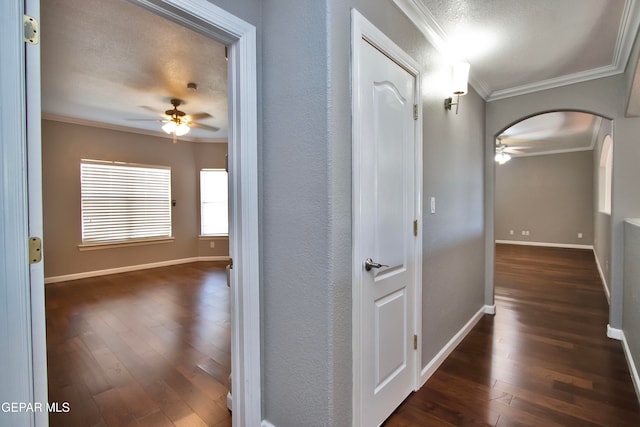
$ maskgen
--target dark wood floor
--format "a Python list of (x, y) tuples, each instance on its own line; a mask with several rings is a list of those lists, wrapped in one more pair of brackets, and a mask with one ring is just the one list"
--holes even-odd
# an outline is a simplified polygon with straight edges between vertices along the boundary
[(640, 409), (620, 342), (607, 338), (608, 306), (591, 251), (506, 245), (498, 245), (496, 249), (496, 284), (495, 288), (497, 311), (495, 316), (485, 315), (458, 347), (419, 391), (412, 394), (385, 423), (385, 427), (423, 426), (640, 426)]
[(49, 416), (51, 427), (130, 426), (162, 427), (167, 426), (231, 426), (231, 416), (226, 407), (230, 361), (229, 295), (223, 267), (212, 263), (195, 263), (100, 277), (50, 285), (46, 287), (47, 334), (49, 397), (50, 402), (69, 402), (69, 413), (54, 413)]

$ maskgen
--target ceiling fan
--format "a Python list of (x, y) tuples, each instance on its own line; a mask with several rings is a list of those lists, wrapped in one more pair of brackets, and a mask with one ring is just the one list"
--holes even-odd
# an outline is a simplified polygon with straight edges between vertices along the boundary
[(182, 136), (188, 133), (191, 127), (205, 129), (212, 131), (219, 131), (218, 127), (211, 126), (196, 122), (195, 120), (200, 120), (212, 117), (211, 114), (204, 112), (187, 115), (184, 111), (179, 110), (178, 107), (184, 102), (173, 97), (170, 101), (174, 108), (167, 110), (163, 113), (147, 106), (140, 106), (165, 117), (161, 119), (128, 119), (138, 121), (157, 121), (163, 123), (161, 127), (164, 132), (173, 136), (173, 142), (176, 143), (178, 136)]
[(506, 163), (512, 158), (511, 154), (517, 155), (526, 153), (523, 150), (529, 149), (531, 147), (521, 146), (509, 146), (502, 142), (502, 137), (498, 137), (496, 140), (496, 150), (495, 161), (501, 165)]

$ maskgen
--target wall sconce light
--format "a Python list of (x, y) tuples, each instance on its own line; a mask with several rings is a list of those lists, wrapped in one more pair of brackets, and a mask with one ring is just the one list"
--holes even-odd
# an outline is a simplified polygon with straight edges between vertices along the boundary
[(451, 110), (453, 105), (456, 105), (456, 114), (458, 114), (459, 101), (460, 95), (465, 95), (468, 91), (468, 79), (470, 64), (465, 62), (459, 62), (454, 65), (453, 70), (453, 77), (452, 81), (453, 89), (453, 94), (457, 96), (455, 104), (452, 97), (446, 98), (444, 101), (444, 106), (445, 110)]

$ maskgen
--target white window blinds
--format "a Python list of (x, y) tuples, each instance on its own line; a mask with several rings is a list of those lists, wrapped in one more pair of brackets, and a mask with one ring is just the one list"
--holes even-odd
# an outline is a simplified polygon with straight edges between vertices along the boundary
[(221, 169), (202, 169), (200, 173), (201, 223), (201, 235), (228, 235), (228, 175), (226, 171)]
[(83, 159), (81, 165), (82, 240), (84, 244), (126, 242), (171, 237), (171, 167), (141, 165), (118, 162), (89, 160)]

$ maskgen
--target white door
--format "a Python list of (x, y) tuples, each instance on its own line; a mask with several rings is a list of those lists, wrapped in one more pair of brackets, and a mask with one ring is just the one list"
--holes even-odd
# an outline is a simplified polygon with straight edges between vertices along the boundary
[(359, 164), (354, 170), (354, 196), (357, 200), (354, 215), (354, 255), (360, 258), (354, 260), (358, 281), (360, 316), (358, 328), (360, 340), (354, 358), (359, 358), (359, 385), (361, 426), (376, 426), (382, 423), (415, 387), (417, 375), (417, 360), (413, 337), (416, 332), (416, 237), (413, 224), (416, 217), (416, 123), (414, 109), (417, 81), (415, 76), (361, 37), (357, 65), (358, 69), (357, 132), (354, 136), (354, 161)]

